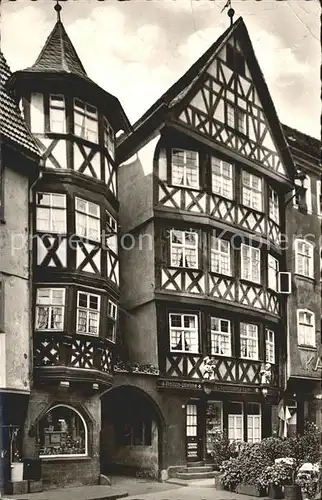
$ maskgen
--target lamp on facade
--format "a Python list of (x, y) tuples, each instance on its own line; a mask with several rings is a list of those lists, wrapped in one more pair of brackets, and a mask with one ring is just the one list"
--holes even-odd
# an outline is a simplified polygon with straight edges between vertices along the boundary
[(211, 384), (210, 384), (206, 382), (203, 385), (203, 390), (205, 393), (205, 394), (209, 395), (211, 393), (212, 389), (212, 388)]
[(268, 393), (268, 391), (267, 387), (262, 387), (261, 390), (261, 392), (264, 398), (266, 398)]

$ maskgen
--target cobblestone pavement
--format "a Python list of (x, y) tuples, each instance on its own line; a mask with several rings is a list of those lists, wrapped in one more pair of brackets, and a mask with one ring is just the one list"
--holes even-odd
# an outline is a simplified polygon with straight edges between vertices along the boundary
[(224, 491), (217, 490), (214, 488), (195, 486), (197, 487), (189, 486), (184, 486), (186, 487), (173, 488), (167, 491), (161, 491), (142, 494), (133, 494), (128, 489), (129, 495), (126, 500), (258, 500), (258, 498), (249, 496), (236, 494)]

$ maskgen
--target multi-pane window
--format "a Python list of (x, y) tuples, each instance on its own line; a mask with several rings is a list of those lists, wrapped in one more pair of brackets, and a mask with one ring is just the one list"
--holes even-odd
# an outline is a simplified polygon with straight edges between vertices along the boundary
[(92, 142), (98, 143), (98, 115), (96, 107), (90, 105), (78, 99), (74, 99), (74, 129), (75, 135)]
[(172, 312), (169, 316), (170, 330), (170, 350), (173, 351), (186, 352), (190, 352), (197, 353), (199, 350), (199, 342), (198, 319), (197, 315), (189, 314), (172, 314)]
[(36, 229), (37, 231), (61, 234), (66, 232), (66, 195), (55, 193), (38, 193), (36, 195)]
[(199, 168), (198, 153), (195, 151), (176, 149), (172, 149), (172, 185), (183, 186), (193, 188), (199, 188)]
[(271, 188), (269, 188), (269, 217), (278, 224), (279, 222), (279, 200), (277, 192), (275, 191)]
[(171, 233), (171, 246), (170, 250), (171, 254), (171, 266), (175, 267), (179, 267), (198, 268), (198, 232), (177, 230), (172, 229), (170, 233)]
[(272, 255), (268, 254), (268, 287), (276, 291), (278, 290), (278, 279), (279, 265), (279, 261), (275, 258)]
[(269, 363), (274, 364), (275, 362), (275, 332), (271, 330), (267, 329), (265, 331), (265, 359), (266, 363)]
[(262, 180), (261, 178), (250, 173), (246, 171), (242, 171), (242, 204), (253, 209), (258, 211), (262, 211)]
[(107, 330), (107, 339), (113, 342), (115, 342), (116, 337), (116, 333), (117, 317), (118, 309), (117, 304), (110, 300), (108, 302), (108, 309)]
[(258, 346), (259, 342), (258, 335), (258, 326), (253, 324), (245, 323), (240, 323), (240, 356), (243, 358), (258, 360), (259, 351)]
[(114, 158), (115, 148), (115, 144), (114, 131), (108, 121), (107, 121), (105, 117), (103, 121), (104, 125), (104, 144), (110, 154), (112, 158)]
[(316, 213), (321, 216), (322, 214), (322, 195), (321, 182), (322, 181), (318, 180), (316, 182), (316, 199), (317, 197), (316, 205), (317, 203), (316, 209)]
[(303, 345), (315, 347), (316, 345), (315, 322), (315, 317), (314, 313), (308, 310), (297, 310), (297, 320), (298, 326), (297, 324), (298, 334), (298, 344)]
[(257, 283), (260, 283), (261, 279), (260, 272), (260, 249), (250, 246), (242, 244), (241, 247), (241, 278), (250, 281)]
[(239, 74), (243, 76), (245, 75), (245, 60), (243, 54), (235, 47), (229, 44), (227, 44), (226, 49), (226, 62), (228, 67), (235, 71)]
[(111, 251), (115, 254), (117, 255), (118, 253), (118, 241), (117, 226), (117, 222), (115, 218), (107, 211), (106, 210), (106, 215), (107, 219), (106, 224), (106, 245), (109, 251)]
[(100, 298), (100, 296), (89, 293), (83, 292), (78, 292), (77, 297), (77, 322), (76, 329), (78, 333), (90, 334), (94, 335), (98, 335), (99, 331)]
[(295, 240), (295, 254), (296, 252), (295, 259), (296, 259), (295, 266), (296, 273), (307, 277), (314, 278), (314, 262), (313, 245), (305, 240)]
[(3, 162), (0, 162), (0, 220), (4, 218), (4, 169)]
[(231, 325), (229, 320), (224, 319), (215, 317), (211, 317), (211, 355), (219, 354), (217, 355), (231, 356)]
[(62, 133), (66, 133), (66, 121), (65, 104), (65, 100), (64, 96), (60, 95), (50, 95), (49, 102), (49, 112), (50, 132)]
[(121, 421), (117, 423), (116, 430), (116, 437), (118, 445), (125, 446), (151, 446), (152, 442), (152, 422), (150, 419), (142, 420), (138, 418), (130, 422), (125, 422)]
[(231, 441), (244, 441), (243, 414), (243, 404), (238, 402), (232, 402), (228, 404), (228, 439)]
[(259, 403), (246, 403), (247, 425), (247, 443), (256, 443), (261, 441), (261, 407)]
[(88, 239), (96, 241), (100, 241), (100, 209), (99, 205), (90, 202), (76, 197), (75, 202), (76, 230), (77, 235)]
[(65, 289), (57, 288), (38, 288), (36, 298), (36, 330), (55, 330), (59, 331), (63, 330), (64, 320), (65, 296)]
[(231, 275), (231, 269), (230, 246), (230, 242), (226, 240), (218, 238), (214, 236), (211, 236), (211, 271), (214, 272), (226, 275)]
[(232, 128), (233, 128), (239, 132), (244, 133), (245, 133), (246, 114), (243, 110), (238, 107), (233, 105), (234, 104), (227, 103), (227, 125)]
[(212, 192), (229, 199), (233, 199), (233, 180), (232, 165), (229, 163), (219, 159), (213, 156), (211, 159), (212, 187)]

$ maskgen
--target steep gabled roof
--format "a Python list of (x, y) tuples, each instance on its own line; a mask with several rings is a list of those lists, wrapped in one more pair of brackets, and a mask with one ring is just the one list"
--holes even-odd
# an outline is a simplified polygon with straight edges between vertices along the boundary
[(293, 148), (300, 150), (309, 155), (314, 157), (319, 160), (321, 159), (321, 141), (315, 138), (297, 130), (287, 125), (282, 124), (282, 128), (283, 128), (286, 139), (292, 149)]
[(29, 71), (41, 72), (45, 71), (73, 73), (83, 77), (87, 76), (86, 72), (68, 35), (61, 21), (59, 19), (48, 37), (45, 44), (36, 61), (28, 70)]
[(2, 52), (0, 50), (0, 135), (6, 138), (18, 147), (21, 147), (40, 157), (40, 153), (33, 137), (24, 121), (19, 109), (15, 101), (6, 88), (6, 83), (11, 76), (11, 72), (9, 67)]

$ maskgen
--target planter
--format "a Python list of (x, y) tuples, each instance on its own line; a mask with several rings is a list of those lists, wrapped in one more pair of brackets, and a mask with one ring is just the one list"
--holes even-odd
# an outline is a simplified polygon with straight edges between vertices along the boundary
[(240, 484), (235, 488), (235, 492), (240, 494), (244, 494), (249, 496), (262, 497), (266, 495), (265, 489), (258, 485), (244, 484)]
[(284, 498), (284, 494), (282, 488), (282, 487), (272, 484), (270, 484), (268, 488), (268, 497), (272, 499), (282, 499)]
[(298, 485), (285, 485), (284, 488), (284, 494), (285, 500), (302, 500), (302, 496), (301, 487)]
[(19, 482), (23, 480), (23, 469), (24, 465), (23, 462), (13, 462), (11, 465), (11, 482)]

